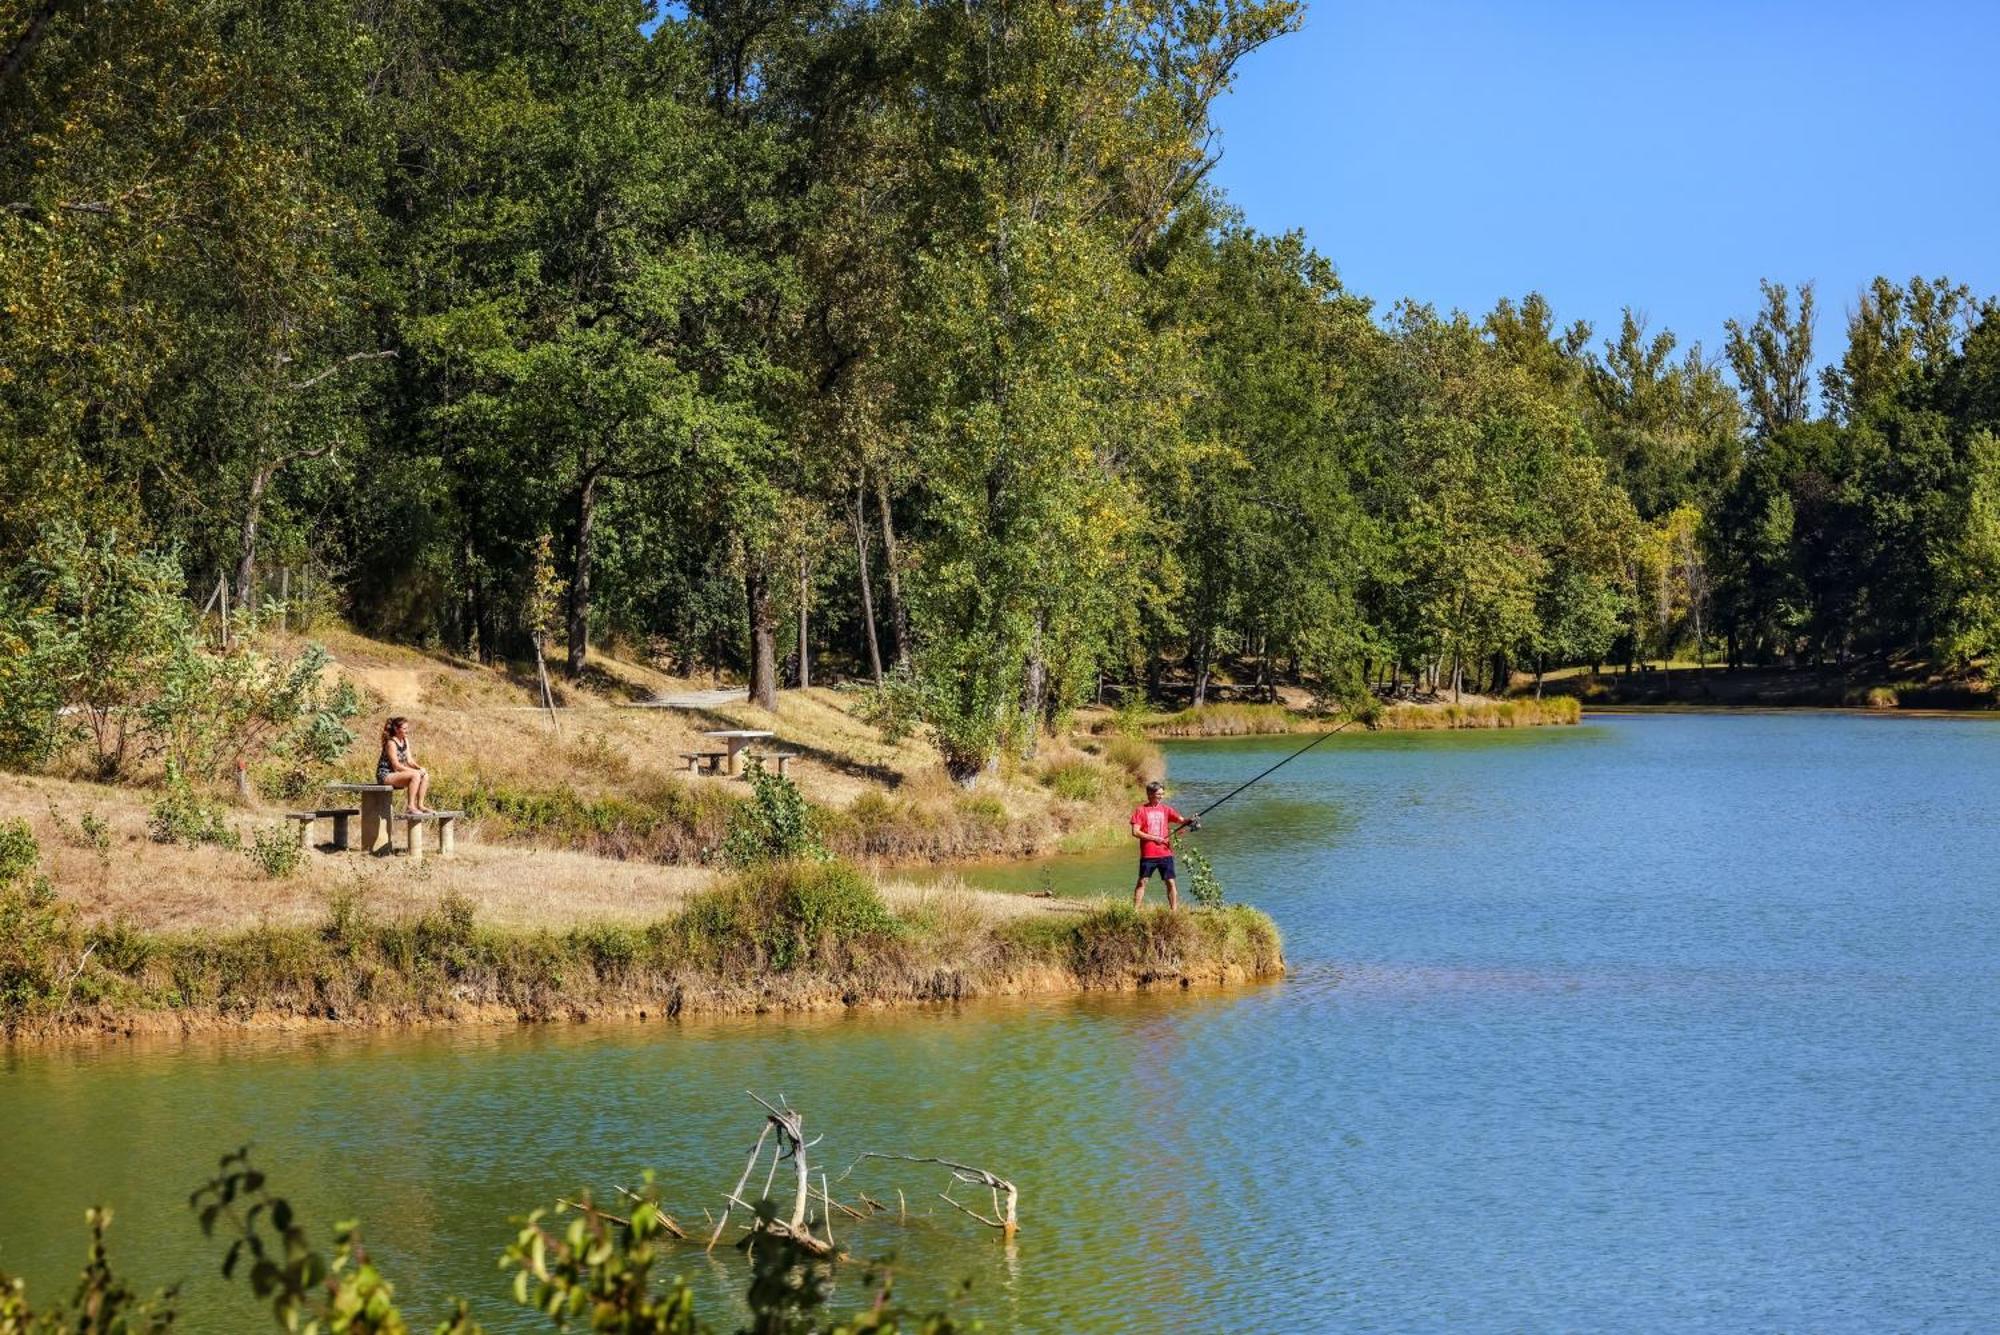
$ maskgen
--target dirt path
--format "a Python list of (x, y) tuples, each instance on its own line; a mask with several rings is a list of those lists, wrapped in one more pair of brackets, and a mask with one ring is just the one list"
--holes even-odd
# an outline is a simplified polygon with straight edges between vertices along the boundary
[(746, 702), (746, 692), (742, 687), (700, 691), (686, 691), (659, 695), (650, 700), (635, 703), (627, 707), (638, 708), (706, 709)]

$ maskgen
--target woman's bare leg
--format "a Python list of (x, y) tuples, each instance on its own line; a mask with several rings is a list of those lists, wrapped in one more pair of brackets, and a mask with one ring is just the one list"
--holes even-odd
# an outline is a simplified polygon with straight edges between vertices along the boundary
[(430, 810), (428, 803), (429, 775), (427, 770), (419, 770), (416, 775), (412, 787), (419, 811), (426, 812)]

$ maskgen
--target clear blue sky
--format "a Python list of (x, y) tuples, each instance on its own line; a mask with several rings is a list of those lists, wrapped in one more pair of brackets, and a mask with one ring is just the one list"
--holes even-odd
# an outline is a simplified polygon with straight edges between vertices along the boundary
[(1402, 296), (1483, 313), (1501, 296), (1543, 291), (1561, 320), (1590, 319), (1600, 343), (1627, 304), (1718, 354), (1725, 318), (1755, 313), (1758, 278), (1819, 283), (1818, 358), (1837, 357), (1854, 294), (1874, 276), (1948, 275), (1989, 296), (2000, 286), (2000, 1), (1614, 0), (1310, 0), (1303, 30), (1250, 57), (1218, 111), (1224, 156), (1214, 178), (1260, 231), (1300, 230), (1379, 311)]

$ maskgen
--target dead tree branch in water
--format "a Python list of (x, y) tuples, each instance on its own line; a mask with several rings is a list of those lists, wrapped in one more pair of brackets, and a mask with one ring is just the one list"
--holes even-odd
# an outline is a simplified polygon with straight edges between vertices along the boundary
[(862, 1153), (841, 1177), (842, 1181), (865, 1160), (874, 1159), (943, 1166), (951, 1172), (954, 1182), (987, 1187), (992, 1195), (993, 1213), (991, 1217), (980, 1214), (952, 1197), (949, 1190), (940, 1193), (941, 1198), (975, 1219), (1001, 1232), (1004, 1238), (1011, 1239), (1018, 1230), (1017, 1214), (1018, 1190), (1012, 1182), (981, 1168), (934, 1156), (914, 1156), (870, 1151)]

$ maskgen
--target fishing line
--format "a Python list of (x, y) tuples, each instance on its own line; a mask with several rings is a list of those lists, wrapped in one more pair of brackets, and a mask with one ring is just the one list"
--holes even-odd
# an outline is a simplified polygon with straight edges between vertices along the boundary
[(1242, 784), (1196, 813), (1194, 819), (1198, 820), (1243, 791), (1348, 727), (1360, 720), (1352, 717), (1335, 728), (1321, 734), (1306, 745)]

